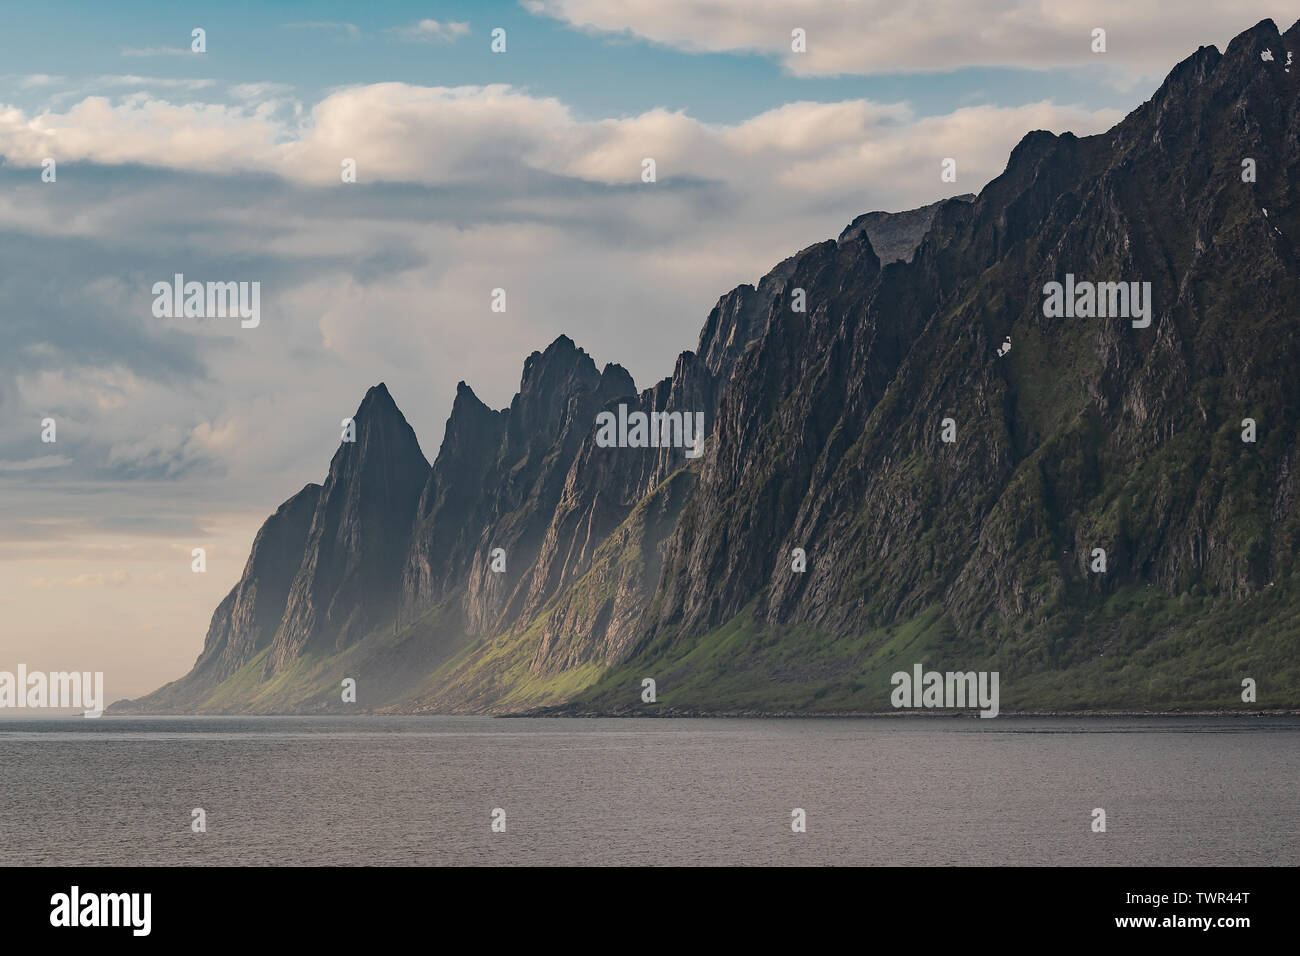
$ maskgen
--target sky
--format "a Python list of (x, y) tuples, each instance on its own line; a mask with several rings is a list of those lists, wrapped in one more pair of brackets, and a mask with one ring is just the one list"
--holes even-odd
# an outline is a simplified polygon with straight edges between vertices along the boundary
[[(108, 699), (137, 696), (185, 673), (198, 655), (213, 608), (238, 579), (258, 526), (284, 499), (325, 474), (341, 428), (370, 385), (385, 381), (432, 461), (459, 380), (494, 408), (508, 405), (527, 355), (566, 333), (600, 365), (622, 363), (642, 388), (669, 374), (720, 296), (871, 210), (899, 211), (984, 187), (1029, 130), (1097, 134), (1148, 98), (1177, 61), (1271, 17), (1285, 30), (1295, 18), (1283, 3), (1145, 2), (721, 2), (717, 0), (526, 0), (522, 3), (302, 3), (0, 3), (0, 669), (104, 671)], [(153, 286), (180, 273), (188, 280), (260, 282), (260, 321), (155, 316)], [(957, 182), (940, 181), (943, 159), (956, 159)], [(194, 547), (206, 549), (206, 572), (190, 570)], [(490, 310), (495, 288), (506, 289), (506, 312)], [(642, 182), (644, 159), (655, 160), (655, 182)], [(1105, 30), (1106, 52), (1093, 52), (1096, 28)], [(505, 51), (493, 51), (493, 30), (504, 30)], [(56, 441), (40, 440), (52, 417)]]

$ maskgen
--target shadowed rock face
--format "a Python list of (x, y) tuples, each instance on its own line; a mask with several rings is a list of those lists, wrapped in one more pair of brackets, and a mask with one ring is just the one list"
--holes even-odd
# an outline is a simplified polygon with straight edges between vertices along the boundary
[[(1268, 20), (1237, 37), (1224, 53), (1204, 47), (1176, 67), (1152, 99), (1107, 133), (1086, 138), (1031, 131), (1012, 152), (1005, 172), (981, 192), (899, 214), (871, 213), (721, 298), (669, 377), (640, 392), (620, 365), (597, 366), (565, 336), (528, 357), (511, 407), (491, 411), (461, 382), (433, 468), (382, 384), (369, 392), (357, 413), (357, 443), (340, 446), (323, 486), (309, 485), (266, 522), (240, 582), (218, 608), (194, 673), (137, 705), (182, 707), (190, 686), (212, 687), (269, 645), (268, 673), (314, 648), (330, 651), (437, 607), (442, 634), (526, 636), (527, 673), (546, 676), (587, 664), (609, 665), (690, 643), (749, 608), (754, 624), (852, 636), (939, 610), (950, 632), (991, 655), (1008, 646), (1040, 668), (1065, 668), (1110, 646), (1096, 610), (1126, 587), (1240, 603), (1295, 574), (1299, 535), (1296, 422), (1300, 409), (1300, 270), (1293, 238), (1300, 234), (1300, 69), (1284, 70), (1285, 51), (1300, 52), (1300, 23), (1281, 36)], [(630, 410), (704, 413), (706, 453), (692, 462), (680, 448), (600, 448), (593, 439), (596, 414), (624, 403)], [(1151, 282), (1151, 325), (1136, 329), (1128, 318), (1046, 318), (1043, 287), (1068, 275), (1091, 282)], [(512, 679), (495, 673), (481, 707), (510, 694)], [(1241, 442), (1242, 419), (1256, 419), (1259, 441)], [(1089, 571), (1095, 547), (1106, 550), (1106, 574)], [(792, 549), (806, 550), (807, 571), (791, 571)], [(1244, 158), (1256, 160), (1257, 181), (1242, 181)], [(505, 550), (505, 573), (490, 570), (494, 548)], [(803, 289), (807, 311), (793, 311), (793, 289)], [(941, 441), (944, 419), (952, 419), (956, 441)]]
[(204, 670), (210, 661), (212, 679), (219, 681), (229, 676), (263, 648), (269, 645), (284, 615), (292, 583), (306, 547), (313, 515), (319, 502), (321, 485), (308, 484), (297, 495), (285, 502), (258, 532), (240, 581), (218, 608), (196, 670)]
[[(1295, 194), (1300, 76), (1260, 60), (1261, 48), (1298, 47), (1296, 26), (1283, 41), (1268, 21), (1235, 39), (1224, 55), (1205, 47), (1176, 68), (1154, 98), (1109, 133), (1086, 138), (1031, 132), (976, 201), (942, 203), (912, 261), (874, 271), (849, 240), (800, 261), (787, 283), (809, 289), (810, 315), (775, 312), (764, 334), (742, 360), (727, 387), (688, 518), (675, 531), (643, 641), (665, 632), (689, 635), (717, 626), (755, 599), (758, 619), (846, 632), (906, 618), (939, 601), (960, 630), (997, 632), (1139, 581), (1176, 593), (1196, 588), (1224, 596), (1246, 597), (1292, 569), (1298, 537), (1293, 488), (1297, 394), (1295, 379), (1297, 263), (1292, 239), (1300, 225)], [(1125, 319), (1044, 318), (1042, 287), (1068, 273), (1098, 281), (1151, 281), (1155, 304), (1151, 328), (1136, 329)], [(1240, 442), (1240, 420), (1254, 414), (1272, 422), (1272, 436), (1255, 447)], [(1242, 182), (1242, 157), (1267, 157), (1257, 183)], [(811, 555), (807, 574), (791, 574), (788, 553), (795, 546)], [(949, 446), (938, 441), (941, 419), (952, 416), (960, 438)], [(1108, 573), (1087, 572), (1093, 547), (1107, 549)], [(1016, 345), (1008, 357), (996, 359), (995, 348), (1009, 334)]]
[(210, 690), (229, 677), (271, 643), (284, 614), (290, 588), (306, 547), (308, 533), (321, 489), (321, 485), (309, 484), (282, 505), (259, 529), (240, 579), (214, 611), (201, 654), (189, 674), (152, 695), (162, 707), (171, 704), (183, 708), (196, 694)]
[(462, 582), (489, 513), (483, 498), (494, 482), (494, 473), (508, 412), (495, 412), (483, 404), (464, 381), (460, 383), (446, 427), (443, 443), (419, 498), (410, 549), (405, 559), (402, 588), (404, 606), (409, 609), (436, 603)]
[(279, 669), (305, 649), (338, 650), (364, 635), (367, 631), (392, 617), (399, 597), (403, 558), (414, 524), (416, 507), (430, 468), (413, 432), (383, 384), (370, 388), (354, 416), (357, 440), (341, 444), (332, 461), (311, 521), (304, 554), (290, 588), (284, 616), (272, 644), (267, 671)]
[[(600, 407), (613, 397), (634, 395), (632, 379), (621, 366), (609, 365), (603, 372), (564, 335), (543, 351), (533, 353), (525, 363), (519, 392), (508, 409), (497, 413), (486, 408), (463, 383), (458, 390), (443, 445), (421, 495), (416, 529), (404, 560), (403, 603), (413, 614), (453, 593), (458, 596), (457, 609), (470, 633), (483, 633), (498, 625), (504, 616), (514, 617), (527, 592), (526, 578), (539, 551), (576, 454)], [(489, 562), (493, 549), (505, 551), (505, 573), (492, 573)]]

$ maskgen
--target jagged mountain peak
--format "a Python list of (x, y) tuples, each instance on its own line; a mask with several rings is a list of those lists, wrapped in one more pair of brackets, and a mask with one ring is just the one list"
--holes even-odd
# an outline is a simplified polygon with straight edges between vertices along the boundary
[(415, 521), (416, 505), (430, 469), (416, 436), (383, 382), (368, 389), (340, 442), (314, 506), (301, 560), (288, 591), (283, 616), (271, 645), (265, 673), (273, 673), (289, 665), (305, 647), (341, 648), (359, 639), (391, 612), (397, 603), (403, 555)]
[(1270, 18), (1264, 18), (1248, 29), (1240, 33), (1231, 40), (1224, 52), (1225, 56), (1241, 54), (1251, 55), (1258, 58), (1258, 52), (1255, 48), (1258, 43), (1279, 40), (1282, 35), (1274, 20)]
[(1265, 19), (1233, 38), (1222, 51), (1212, 45), (1203, 46), (1177, 64), (1169, 73), (1151, 98), (1132, 112), (1121, 128), (1133, 118), (1153, 111), (1159, 117), (1170, 111), (1171, 107), (1197, 95), (1198, 88), (1208, 82), (1218, 85), (1230, 85), (1240, 88), (1254, 85), (1254, 81), (1271, 79), (1279, 83), (1289, 81), (1294, 86), (1300, 77), (1300, 60), (1288, 68), (1286, 64), (1287, 52), (1300, 53), (1295, 47), (1300, 39), (1300, 19), (1283, 36), (1272, 19)]
[(359, 421), (364, 420), (376, 420), (382, 418), (394, 418), (405, 422), (405, 418), (392, 395), (383, 381), (368, 389), (359, 404), (354, 418)]
[(543, 350), (534, 350), (525, 360), (523, 375), (525, 381), (537, 368), (564, 364), (591, 362), (593, 370), (595, 366), (586, 352), (578, 346), (568, 335), (560, 334)]
[(636, 388), (634, 380), (630, 372), (622, 365), (610, 362), (606, 364), (601, 373), (601, 390), (607, 394), (620, 395), (632, 395), (636, 393)]
[(539, 439), (555, 438), (563, 427), (570, 397), (577, 392), (594, 390), (600, 382), (601, 374), (591, 357), (566, 335), (559, 335), (543, 352), (533, 351), (525, 361), (519, 389), (509, 408), (508, 434), (511, 441), (516, 443)]
[(469, 384), (462, 380), (457, 383), (451, 416), (455, 417), (458, 413), (462, 414), (470, 410), (476, 410), (493, 411), (477, 395)]
[(331, 474), (355, 458), (374, 461), (377, 457), (399, 459), (409, 462), (414, 466), (427, 469), (428, 463), (420, 447), (417, 436), (393, 398), (385, 383), (381, 382), (368, 389), (353, 416), (355, 430), (354, 441), (345, 435), (331, 463)]
[[(496, 445), (500, 438), (500, 422), (507, 413), (491, 409), (477, 396), (469, 385), (462, 381), (457, 384), (456, 394), (444, 430), (444, 435), (435, 464), (439, 461), (459, 457), (467, 446), (483, 448)], [(435, 480), (432, 474), (430, 480)]]
[(589, 354), (566, 335), (559, 335), (545, 350), (532, 352), (525, 361), (517, 400), (523, 399), (525, 405), (530, 397), (547, 394), (558, 388), (562, 389), (571, 384), (590, 385), (599, 380), (600, 372)]

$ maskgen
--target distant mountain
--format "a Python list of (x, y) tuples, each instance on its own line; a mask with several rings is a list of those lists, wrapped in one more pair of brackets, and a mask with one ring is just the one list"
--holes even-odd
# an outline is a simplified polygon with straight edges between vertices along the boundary
[[(340, 445), (324, 485), (303, 488), (260, 531), (242, 578), (214, 614), (204, 649), (190, 675), (118, 710), (252, 712), (370, 709), (499, 712), (803, 712), (887, 709), (893, 670), (1000, 670), (1002, 709), (1240, 708), (1242, 679), (1258, 682), (1258, 707), (1300, 706), (1300, 614), (1297, 414), (1300, 410), (1300, 270), (1294, 237), (1300, 236), (1300, 69), (1286, 68), (1287, 53), (1300, 51), (1300, 22), (1283, 35), (1266, 20), (1218, 50), (1205, 46), (1175, 68), (1154, 96), (1107, 133), (1084, 138), (1031, 131), (1012, 152), (1005, 172), (979, 193), (900, 214), (872, 213), (721, 298), (671, 376), (640, 392), (617, 364), (600, 369), (565, 336), (528, 358), (512, 406), (493, 412), (462, 382), (432, 468), (383, 385), (369, 392), (356, 415), (357, 442)], [(596, 424), (600, 413), (703, 413), (703, 455), (678, 447), (603, 447)], [(1058, 282), (1087, 310), (1086, 283), (1149, 283), (1151, 313), (1078, 318), (1045, 314), (1045, 289)], [(339, 701), (342, 678), (357, 679), (357, 704)], [(644, 677), (657, 681), (658, 704), (640, 702)], [(1115, 286), (1090, 301), (1124, 306)]]
[[(856, 218), (838, 237), (838, 243), (843, 244), (858, 238), (865, 232), (873, 249), (882, 265), (897, 261), (909, 261), (927, 232), (936, 213), (948, 200), (944, 200), (913, 210), (897, 213), (879, 211), (866, 213)], [(966, 194), (955, 198), (961, 201), (971, 202), (978, 198), (973, 194)]]

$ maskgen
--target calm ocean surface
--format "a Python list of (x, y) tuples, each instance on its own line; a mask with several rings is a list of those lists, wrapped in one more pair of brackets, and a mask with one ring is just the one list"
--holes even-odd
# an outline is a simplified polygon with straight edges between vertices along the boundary
[[(544, 864), (1152, 864), (1295, 864), (1300, 862), (1300, 720), (1277, 718), (1197, 719), (502, 719), (458, 717), (103, 718), (0, 721), (0, 864)], [(206, 809), (208, 833), (190, 832), (191, 808)], [(1108, 833), (1090, 833), (1091, 810), (1106, 810)], [(791, 809), (807, 810), (807, 833), (791, 833)], [(491, 811), (505, 809), (507, 832), (491, 833)]]

